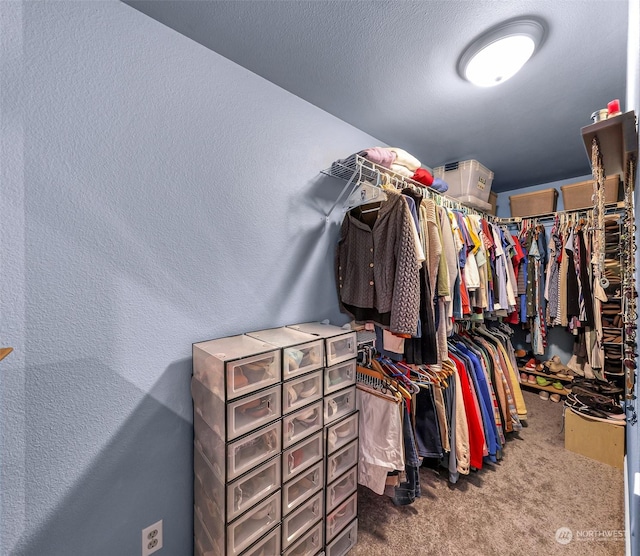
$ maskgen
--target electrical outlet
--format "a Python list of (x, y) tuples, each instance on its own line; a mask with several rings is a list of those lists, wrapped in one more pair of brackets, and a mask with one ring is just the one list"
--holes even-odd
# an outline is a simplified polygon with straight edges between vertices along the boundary
[(154, 553), (163, 547), (163, 521), (161, 520), (153, 524), (142, 530), (142, 556), (147, 556)]

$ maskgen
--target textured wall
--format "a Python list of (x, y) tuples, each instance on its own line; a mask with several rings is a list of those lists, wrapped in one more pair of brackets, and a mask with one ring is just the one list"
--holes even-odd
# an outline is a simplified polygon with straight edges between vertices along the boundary
[(191, 342), (301, 321), (339, 317), (331, 268), (339, 214), (326, 224), (323, 215), (343, 185), (318, 173), (332, 161), (378, 141), (119, 2), (0, 3), (2, 22), (2, 201), (0, 205), (1, 273), (0, 287), (1, 343), (17, 348), (2, 364), (1, 416), (2, 466), (2, 553), (41, 556), (134, 556), (140, 553), (140, 529), (163, 517), (165, 545), (162, 555), (184, 556), (192, 552), (192, 410), (189, 390)]

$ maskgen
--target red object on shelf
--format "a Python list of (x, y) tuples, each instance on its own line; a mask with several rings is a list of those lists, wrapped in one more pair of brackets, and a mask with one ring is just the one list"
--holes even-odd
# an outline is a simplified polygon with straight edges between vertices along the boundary
[(607, 106), (608, 112), (608, 117), (609, 117), (620, 114), (621, 110), (620, 109), (620, 103), (619, 99), (615, 99), (610, 102), (609, 102)]

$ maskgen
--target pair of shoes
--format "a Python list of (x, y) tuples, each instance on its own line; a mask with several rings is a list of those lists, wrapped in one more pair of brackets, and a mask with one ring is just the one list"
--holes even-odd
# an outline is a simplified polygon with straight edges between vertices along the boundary
[(529, 384), (533, 384), (533, 385), (537, 384), (537, 377), (533, 375), (528, 375), (527, 379), (527, 383)]
[(554, 393), (555, 394), (551, 394), (549, 398), (552, 402), (557, 403), (561, 402), (561, 398), (560, 394)]
[(536, 371), (540, 371), (544, 368), (542, 364), (537, 360), (535, 358), (531, 358), (524, 366), (525, 370)]
[(545, 362), (545, 366), (548, 368), (551, 373), (555, 374), (558, 378), (565, 379), (570, 379), (570, 368), (563, 364), (558, 355), (554, 355), (549, 361)]
[(549, 394), (547, 391), (542, 390), (539, 392), (539, 396), (542, 400), (546, 400), (545, 401), (549, 399)]
[(528, 376), (526, 373), (522, 372), (520, 374), (521, 383), (527, 383), (528, 381)]

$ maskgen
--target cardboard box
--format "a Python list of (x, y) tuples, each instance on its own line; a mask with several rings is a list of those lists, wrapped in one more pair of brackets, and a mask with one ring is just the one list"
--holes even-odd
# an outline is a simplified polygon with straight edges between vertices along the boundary
[[(573, 210), (593, 207), (593, 180), (589, 180), (582, 182), (561, 186), (563, 200), (564, 210)], [(619, 175), (617, 174), (606, 178), (604, 186), (605, 192), (605, 204), (613, 204), (619, 201), (620, 183)]]
[(527, 193), (519, 194), (510, 196), (510, 208), (512, 217), (527, 217), (556, 212), (558, 193), (557, 189), (553, 188)]
[(568, 408), (565, 413), (565, 449), (612, 466), (622, 469), (625, 450), (625, 432), (626, 426), (619, 425), (593, 420), (575, 413)]

